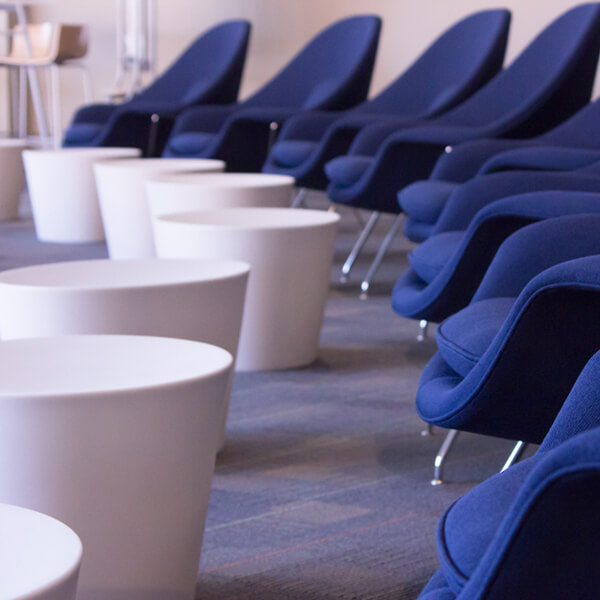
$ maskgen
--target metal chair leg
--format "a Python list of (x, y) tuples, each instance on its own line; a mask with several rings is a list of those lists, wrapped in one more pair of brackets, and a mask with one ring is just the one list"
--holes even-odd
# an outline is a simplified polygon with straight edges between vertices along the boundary
[(422, 342), (427, 338), (429, 322), (423, 319), (419, 321), (419, 331), (416, 339), (418, 342)]
[(352, 211), (355, 219), (358, 225), (360, 232), (365, 226), (365, 221), (361, 213), (360, 209), (353, 207)]
[(51, 107), (52, 117), (52, 132), (54, 147), (56, 149), (60, 148), (62, 139), (62, 112), (60, 90), (59, 67), (54, 63), (50, 68)]
[(308, 192), (306, 188), (299, 188), (299, 189), (291, 203), (291, 208), (300, 208), (302, 205), (307, 196)]
[(361, 290), (360, 299), (364, 300), (368, 297), (368, 293), (371, 281), (379, 268), (382, 261), (398, 230), (402, 222), (403, 217), (402, 213), (395, 218), (393, 223), (381, 244), (375, 257), (364, 279), (361, 284)]
[(512, 450), (507, 460), (501, 470), (502, 473), (512, 465), (519, 461), (524, 453), (528, 446), (528, 443), (522, 441), (518, 441)]
[(366, 224), (362, 230), (342, 268), (342, 274), (340, 278), (340, 282), (345, 283), (347, 282), (349, 274), (353, 266), (355, 261), (373, 230), (381, 214), (377, 212), (372, 212)]
[(278, 122), (272, 121), (269, 125), (269, 131), (267, 143), (267, 154), (270, 152), (276, 140), (279, 130), (280, 126)]
[(434, 476), (430, 483), (433, 486), (443, 485), (443, 468), (445, 459), (455, 440), (459, 432), (458, 430), (453, 429), (449, 431), (440, 448), (434, 462)]
[(421, 431), (420, 434), (421, 436), (426, 437), (433, 436), (434, 434), (433, 426), (427, 422), (426, 427), (426, 428)]
[(146, 157), (152, 157), (155, 155), (157, 138), (158, 136), (158, 129), (160, 120), (160, 116), (155, 113), (150, 116), (150, 125), (148, 138), (146, 150)]

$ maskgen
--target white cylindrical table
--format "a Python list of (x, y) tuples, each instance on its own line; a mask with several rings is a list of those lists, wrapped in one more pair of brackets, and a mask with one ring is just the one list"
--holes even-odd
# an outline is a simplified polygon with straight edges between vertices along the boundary
[(77, 584), (82, 554), (82, 546), (79, 537), (63, 523), (44, 514), (20, 507), (0, 503), (0, 598), (15, 600), (75, 600)]
[(237, 370), (257, 370), (290, 368), (308, 364), (314, 360), (318, 351), (319, 335), (328, 288), (338, 216), (333, 213), (311, 210), (251, 208), (174, 214), (157, 217), (154, 222), (157, 252), (160, 257), (172, 258), (177, 257), (229, 258), (247, 261), (251, 266), (237, 357)]
[(228, 208), (244, 208), (257, 207), (288, 208), (291, 204), (295, 178), (285, 175), (254, 173), (232, 173), (205, 175), (185, 173), (152, 175), (145, 182), (150, 213), (152, 217), (181, 212), (190, 212)]
[(0, 180), (2, 184), (0, 188), (0, 221), (9, 221), (18, 219), (21, 196), (25, 186), (25, 180), (22, 157), (23, 150), (27, 148), (26, 140), (8, 138), (0, 140)]
[(159, 173), (170, 172), (214, 173), (224, 171), (225, 163), (219, 160), (204, 159), (137, 158), (125, 160), (101, 160), (94, 165), (94, 170), (100, 207), (109, 256), (114, 259), (129, 259), (155, 257), (151, 220), (144, 185), (145, 178)]
[(85, 549), (76, 600), (193, 599), (215, 457), (220, 404), (231, 365), (231, 355), (219, 347), (186, 340), (138, 336), (114, 336), (90, 335), (23, 339), (0, 342), (0, 501), (37, 510), (59, 519), (78, 533)]
[(49, 242), (76, 243), (99, 241), (104, 240), (104, 234), (93, 172), (93, 163), (100, 159), (135, 157), (140, 156), (140, 150), (135, 148), (98, 147), (100, 148), (67, 148), (52, 150), (27, 150), (23, 152), (25, 171), (35, 228), (38, 239)]
[[(92, 260), (39, 265), (0, 272), (0, 336), (4, 339), (72, 334), (124, 334), (172, 337), (210, 343), (225, 348), (235, 358), (238, 346), (249, 267), (246, 263), (230, 260), (176, 259), (172, 260), (141, 259), (137, 260)], [(223, 447), (233, 372), (232, 368), (222, 408), (219, 448)]]
[(172, 213), (228, 208), (270, 207), (287, 208), (291, 204), (295, 179), (286, 175), (255, 173), (234, 173), (214, 174), (206, 176), (190, 173), (165, 173), (148, 177), (145, 182), (151, 216), (157, 216)]

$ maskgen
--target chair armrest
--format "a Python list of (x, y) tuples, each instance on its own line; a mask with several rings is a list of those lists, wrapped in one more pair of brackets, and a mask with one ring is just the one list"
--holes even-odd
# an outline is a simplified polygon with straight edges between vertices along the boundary
[(600, 151), (562, 147), (542, 147), (538, 146), (511, 150), (498, 154), (490, 158), (480, 167), (478, 174), (487, 174), (495, 172), (510, 170), (534, 170), (557, 171), (564, 170), (568, 171), (585, 167), (600, 160)]

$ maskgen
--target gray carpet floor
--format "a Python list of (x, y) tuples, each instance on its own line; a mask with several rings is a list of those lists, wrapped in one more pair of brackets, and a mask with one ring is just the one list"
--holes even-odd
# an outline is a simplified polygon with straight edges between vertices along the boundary
[[(358, 224), (352, 211), (345, 210), (340, 225), (318, 359), (306, 368), (284, 371), (237, 374), (230, 408), (227, 445), (217, 459), (197, 586), (197, 598), (207, 600), (246, 599), (269, 600), (382, 599), (413, 600), (436, 568), (435, 528), (440, 514), (454, 499), (499, 469), (513, 444), (467, 434), (460, 437), (447, 465), (445, 486), (430, 487), (433, 459), (445, 433), (441, 431), (430, 437), (421, 436), (422, 424), (415, 412), (414, 399), (421, 370), (436, 348), (431, 337), (421, 344), (416, 341), (416, 324), (394, 314), (389, 304), (392, 285), (405, 268), (410, 244), (399, 236), (375, 281), (368, 301), (357, 299), (360, 281), (390, 220), (383, 220), (347, 284), (338, 284), (340, 267), (356, 235)], [(18, 222), (0, 225), (0, 269), (30, 264), (107, 256), (104, 244), (57, 245), (37, 242), (29, 217)], [(309, 205), (323, 209), (322, 199), (312, 198)]]

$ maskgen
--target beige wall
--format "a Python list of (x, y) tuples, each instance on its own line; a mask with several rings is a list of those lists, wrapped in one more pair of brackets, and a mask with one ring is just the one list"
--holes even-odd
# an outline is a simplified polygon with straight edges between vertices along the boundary
[[(196, 35), (213, 24), (228, 18), (246, 18), (254, 24), (242, 91), (244, 97), (265, 81), (313, 35), (329, 23), (343, 16), (360, 13), (375, 13), (382, 17), (384, 23), (372, 89), (376, 92), (398, 75), (436, 36), (453, 22), (473, 11), (504, 5), (513, 12), (507, 59), (513, 58), (542, 27), (566, 9), (579, 3), (571, 0), (510, 0), (500, 3), (486, 0), (201, 0), (156, 0), (158, 7), (158, 66), (160, 71), (173, 60)], [(91, 46), (87, 62), (92, 72), (96, 98), (102, 100), (102, 90), (110, 87), (114, 74), (114, 44), (115, 0), (55, 0), (52, 4), (36, 10), (36, 18), (40, 20), (88, 23), (91, 29)], [(65, 123), (71, 112), (81, 101), (74, 73), (63, 77), (65, 85)]]

